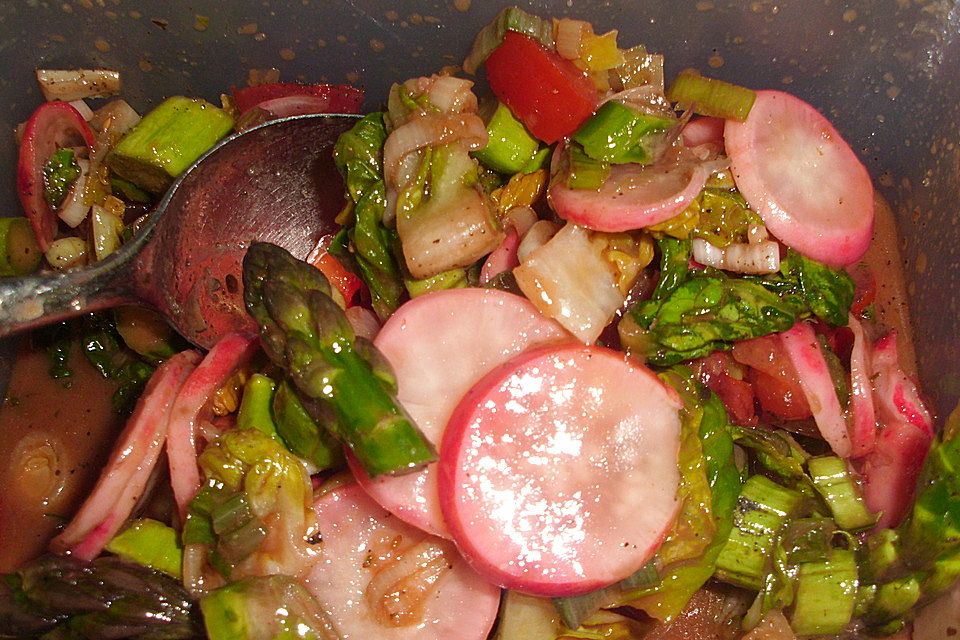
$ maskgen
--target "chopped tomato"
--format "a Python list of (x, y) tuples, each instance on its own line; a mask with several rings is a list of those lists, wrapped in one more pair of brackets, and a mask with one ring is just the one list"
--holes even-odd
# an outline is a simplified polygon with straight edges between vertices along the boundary
[(789, 359), (778, 336), (772, 335), (736, 343), (733, 349), (733, 357), (737, 362), (750, 367), (748, 378), (753, 385), (753, 390), (763, 410), (787, 420), (797, 420), (811, 417), (811, 411), (801, 386), (795, 369)]
[(327, 251), (334, 236), (327, 235), (322, 238), (307, 258), (307, 262), (320, 270), (332, 285), (338, 289), (348, 308), (354, 304), (357, 292), (363, 287), (363, 282), (357, 275), (350, 271), (336, 258)]
[(597, 104), (597, 95), (593, 84), (586, 74), (572, 63), (528, 37), (509, 30), (501, 43), (491, 54), (485, 64), (491, 90), (527, 127), (534, 136), (547, 143), (552, 143), (573, 133), (593, 112)]
[(296, 83), (271, 83), (232, 90), (234, 103), (241, 115), (255, 107), (260, 107), (280, 117), (313, 113), (359, 113), (364, 99), (364, 90), (348, 85), (320, 84), (307, 85)]
[(17, 175), (17, 188), (20, 201), (31, 224), (41, 249), (45, 250), (55, 237), (57, 230), (57, 217), (44, 198), (44, 187), (43, 168), (54, 152), (63, 147), (80, 146), (92, 147), (95, 139), (90, 128), (79, 112), (68, 103), (55, 101), (44, 103), (37, 108), (26, 123), (19, 152)]
[(699, 380), (719, 396), (725, 407), (730, 418), (734, 423), (742, 425), (755, 425), (758, 421), (755, 410), (754, 391), (750, 383), (742, 379), (743, 367), (726, 353), (720, 352), (715, 352), (695, 363), (694, 369)]

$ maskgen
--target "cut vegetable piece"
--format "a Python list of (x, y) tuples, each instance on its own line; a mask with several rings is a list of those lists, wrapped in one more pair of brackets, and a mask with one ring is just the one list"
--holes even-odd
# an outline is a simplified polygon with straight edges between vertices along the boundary
[(697, 147), (703, 145), (713, 145), (718, 153), (724, 150), (724, 130), (725, 122), (722, 118), (708, 117), (698, 117), (690, 120), (683, 128), (681, 133), (684, 144), (688, 147)]
[(0, 277), (28, 275), (37, 269), (43, 255), (29, 221), (23, 217), (0, 218)]
[(693, 71), (684, 71), (679, 74), (670, 87), (666, 95), (668, 99), (693, 110), (696, 114), (740, 121), (746, 120), (757, 97), (757, 93), (750, 89), (722, 81), (704, 77)]
[(850, 313), (848, 319), (849, 326), (854, 336), (850, 359), (850, 379), (851, 399), (850, 406), (853, 422), (851, 431), (852, 457), (859, 458), (869, 453), (874, 447), (877, 429), (876, 417), (871, 378), (871, 349), (862, 326), (854, 313)]
[(72, 69), (68, 70), (38, 69), (35, 74), (45, 99), (49, 101), (60, 100), (64, 102), (70, 102), (92, 97), (105, 97), (119, 92), (121, 87), (120, 72), (106, 69)]
[(170, 412), (167, 442), (167, 451), (172, 489), (182, 518), (186, 516), (186, 508), (200, 487), (200, 474), (197, 462), (197, 446), (196, 439), (200, 421), (210, 417), (211, 401), (218, 390), (238, 368), (247, 362), (259, 346), (259, 340), (254, 336), (233, 333), (223, 337), (207, 354), (183, 385), (174, 402)]
[(611, 100), (606, 102), (573, 133), (572, 139), (583, 147), (585, 153), (593, 159), (617, 164), (630, 163), (649, 164), (652, 160), (650, 137), (663, 132), (676, 123), (676, 119), (652, 114), (647, 114), (615, 100)]
[(867, 509), (861, 496), (860, 491), (844, 461), (832, 456), (813, 457), (807, 462), (810, 476), (815, 487), (829, 507), (838, 526), (847, 531), (851, 531), (865, 528), (875, 523), (876, 519)]
[(163, 446), (174, 399), (199, 360), (199, 355), (193, 351), (185, 351), (160, 366), (151, 378), (117, 443), (96, 485), (68, 526), (51, 543), (51, 549), (60, 553), (68, 552), (80, 559), (89, 561), (96, 557), (127, 519), (143, 494)]
[(503, 9), (490, 24), (486, 25), (476, 36), (471, 49), (463, 64), (464, 71), (470, 74), (475, 74), (479, 67), (502, 42), (506, 33), (511, 31), (528, 36), (532, 38), (548, 49), (552, 49), (554, 45), (552, 21), (543, 19), (514, 6)]
[(337, 625), (341, 640), (481, 640), (487, 637), (497, 614), (500, 591), (472, 571), (450, 542), (430, 536), (398, 520), (380, 507), (356, 484), (347, 484), (327, 492), (315, 502), (323, 551), (322, 559), (310, 570), (306, 580), (308, 589)]
[(549, 144), (569, 135), (591, 115), (597, 103), (596, 91), (590, 78), (573, 64), (531, 38), (512, 31), (506, 31), (501, 44), (490, 55), (486, 62), (487, 77), (491, 90), (526, 126), (535, 137)]
[(539, 148), (539, 143), (513, 115), (503, 103), (495, 101), (490, 105), (485, 105), (480, 114), (485, 124), (488, 136), (488, 142), (484, 148), (473, 153), (474, 157), (486, 166), (501, 173), (516, 174), (532, 163)]
[(545, 314), (552, 318), (586, 344), (594, 343), (626, 299), (626, 294), (618, 286), (617, 275), (613, 267), (605, 258), (606, 246), (603, 241), (592, 238), (590, 231), (569, 222), (548, 241), (524, 257), (521, 264), (513, 270), (519, 287), (530, 301)]
[(700, 162), (687, 151), (679, 154), (669, 153), (656, 164), (646, 166), (630, 164), (614, 166), (599, 190), (572, 189), (561, 180), (556, 181), (548, 193), (551, 205), (561, 218), (595, 230), (613, 232), (632, 230), (660, 223), (673, 217), (689, 205), (697, 197), (715, 166), (711, 163)]
[(818, 427), (822, 436), (830, 445), (834, 453), (841, 458), (848, 458), (851, 454), (852, 448), (846, 422), (828, 366), (815, 333), (809, 324), (798, 322), (793, 328), (781, 334), (784, 347), (798, 375), (799, 381)]
[(114, 537), (106, 546), (106, 550), (119, 556), (125, 560), (146, 566), (163, 572), (177, 579), (181, 579), (182, 545), (177, 530), (154, 519), (143, 518), (133, 521), (131, 525)]
[(59, 148), (83, 145), (90, 147), (94, 145), (94, 136), (88, 125), (76, 109), (64, 102), (51, 102), (43, 104), (35, 110), (26, 123), (19, 152), (17, 171), (17, 188), (20, 201), (31, 224), (41, 249), (45, 251), (56, 235), (57, 218), (46, 201), (43, 169), (49, 159)]
[(763, 219), (769, 230), (781, 241), (805, 255), (833, 267), (853, 264), (863, 256), (871, 240), (874, 220), (873, 186), (866, 168), (832, 125), (812, 106), (782, 91), (759, 91), (749, 117), (743, 123), (727, 121), (724, 135), (725, 145), (737, 187), (750, 205)]
[(530, 350), (488, 374), (463, 398), (450, 419), (440, 451), (440, 497), (445, 519), (459, 547), (474, 568), (498, 585), (536, 595), (563, 596), (583, 593), (617, 582), (636, 572), (656, 552), (677, 511), (680, 400), (674, 391), (663, 385), (653, 373), (617, 352), (603, 348), (573, 345)]
[[(570, 339), (560, 326), (543, 316), (523, 297), (497, 290), (468, 288), (433, 292), (402, 305), (385, 324), (375, 340), (375, 345), (391, 364), (397, 380), (399, 401), (430, 441), (439, 446), (451, 414), (459, 401), (483, 375), (531, 346)], [(351, 456), (350, 466), (366, 491), (385, 508), (403, 520), (430, 533), (450, 537), (440, 509), (435, 465), (431, 465), (416, 473), (370, 480)]]
[(289, 382), (283, 380), (278, 387), (273, 399), (273, 414), (277, 433), (289, 450), (313, 464), (317, 470), (325, 470), (334, 467), (342, 466), (344, 462), (343, 446), (330, 432), (312, 419)]
[(167, 99), (144, 117), (115, 147), (108, 158), (109, 168), (122, 178), (154, 194), (163, 193), (176, 177), (183, 172), (230, 131), (233, 125), (233, 118), (222, 110), (202, 100), (176, 96)]

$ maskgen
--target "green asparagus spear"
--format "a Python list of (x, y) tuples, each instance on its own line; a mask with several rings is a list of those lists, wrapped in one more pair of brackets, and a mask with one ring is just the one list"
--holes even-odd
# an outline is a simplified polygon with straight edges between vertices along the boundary
[(321, 273), (277, 246), (266, 243), (253, 243), (244, 258), (244, 283), (247, 309), (260, 326), (265, 350), (277, 365), (285, 368), (300, 393), (307, 398), (321, 401), (332, 409), (336, 419), (331, 428), (350, 448), (371, 476), (412, 471), (436, 459), (436, 452), (398, 403), (388, 379), (376, 371), (382, 369), (382, 358), (369, 358), (374, 351), (371, 345), (360, 346), (342, 311), (329, 296), (329, 285)]
[(47, 555), (29, 563), (14, 573), (0, 577), (0, 634), (4, 637), (36, 637), (49, 633), (53, 636), (59, 631), (62, 635), (55, 637), (102, 638), (150, 638), (156, 640), (168, 640), (199, 637), (202, 631), (199, 613), (178, 581), (160, 572), (112, 557), (102, 557), (87, 563), (68, 557)]

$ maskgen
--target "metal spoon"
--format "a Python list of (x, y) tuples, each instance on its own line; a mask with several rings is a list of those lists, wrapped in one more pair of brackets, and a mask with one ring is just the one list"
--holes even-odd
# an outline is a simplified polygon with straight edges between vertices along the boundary
[(241, 279), (241, 261), (247, 247), (255, 239), (275, 243), (304, 258), (322, 236), (336, 231), (334, 220), (343, 203), (343, 185), (332, 159), (332, 148), (338, 136), (355, 123), (356, 115), (307, 115), (273, 121), (225, 139), (177, 179), (136, 237), (102, 262), (61, 274), (48, 274), (0, 280), (0, 337), (104, 308), (139, 302), (155, 307), (190, 342), (209, 349), (225, 332), (256, 328), (244, 310)]

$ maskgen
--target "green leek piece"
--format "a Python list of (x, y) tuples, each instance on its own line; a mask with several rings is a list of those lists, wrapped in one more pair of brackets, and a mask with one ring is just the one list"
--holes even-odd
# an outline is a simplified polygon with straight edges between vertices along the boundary
[(837, 524), (843, 529), (853, 531), (871, 526), (876, 523), (876, 518), (867, 508), (844, 461), (836, 456), (826, 456), (808, 459), (807, 463), (810, 476), (817, 490), (827, 504)]
[(286, 640), (324, 640), (335, 637), (332, 624), (314, 599), (301, 583), (285, 575), (272, 575), (247, 578), (220, 588), (203, 597), (200, 602), (207, 636), (210, 640), (260, 640), (267, 638)]
[(769, 560), (782, 528), (800, 505), (803, 498), (799, 493), (781, 486), (762, 476), (754, 475), (749, 478), (743, 487), (734, 516), (734, 527), (717, 560), (717, 577), (732, 584), (756, 590), (761, 589)]
[(293, 388), (288, 381), (283, 381), (279, 385), (273, 399), (273, 415), (277, 433), (290, 451), (312, 463), (319, 471), (341, 466), (344, 461), (343, 447), (337, 439), (311, 417)]
[(106, 550), (128, 561), (155, 569), (180, 580), (183, 550), (177, 532), (172, 528), (156, 520), (145, 518), (137, 520), (114, 537), (106, 546)]
[(667, 92), (667, 99), (687, 107), (692, 107), (693, 111), (701, 115), (710, 116), (741, 121), (746, 120), (756, 98), (756, 93), (749, 89), (718, 80), (703, 77), (694, 71), (687, 70), (679, 74)]
[(492, 640), (555, 640), (562, 629), (558, 614), (549, 599), (532, 596), (509, 590), (504, 593), (498, 618), (497, 631)]
[(528, 132), (525, 127), (510, 111), (503, 103), (494, 100), (492, 108), (485, 105), (481, 112), (488, 135), (488, 143), (484, 148), (471, 154), (486, 166), (502, 173), (515, 174), (525, 169), (534, 159), (540, 147), (540, 142)]
[(507, 7), (500, 12), (492, 22), (481, 29), (475, 38), (471, 50), (463, 63), (463, 68), (466, 73), (474, 74), (494, 50), (502, 43), (506, 31), (514, 31), (530, 37), (534, 39), (547, 48), (554, 49), (553, 30), (552, 22), (528, 13), (517, 7)]
[(39, 265), (43, 255), (29, 221), (23, 217), (12, 217), (8, 218), (0, 218), (0, 276), (20, 276), (27, 275), (35, 271)]
[(850, 623), (857, 601), (858, 581), (857, 567), (854, 552), (850, 550), (836, 549), (827, 561), (800, 564), (797, 576), (796, 593), (790, 621), (792, 629), (798, 636), (815, 635), (831, 635), (839, 633)]
[(872, 582), (878, 582), (884, 580), (892, 570), (897, 569), (901, 564), (900, 541), (899, 535), (896, 530), (886, 529), (881, 529), (868, 535), (862, 550), (863, 556), (861, 564), (864, 578)]
[(334, 416), (330, 429), (347, 444), (370, 476), (412, 472), (437, 459), (436, 451), (395, 398), (395, 388), (378, 373), (377, 350), (372, 346), (362, 348), (343, 312), (330, 297), (330, 287), (322, 273), (278, 246), (266, 243), (252, 243), (243, 260), (244, 291), (247, 310), (259, 325), (263, 348), (272, 361), (285, 369), (302, 395), (321, 404)]
[(182, 340), (161, 315), (154, 311), (141, 306), (128, 305), (115, 308), (114, 313), (116, 329), (126, 346), (142, 357), (154, 364), (158, 364), (185, 348)]
[(463, 268), (457, 268), (448, 270), (427, 278), (417, 280), (410, 278), (405, 278), (404, 283), (411, 298), (413, 298), (435, 291), (468, 287), (467, 271)]
[(115, 176), (111, 176), (109, 180), (112, 194), (130, 202), (144, 204), (148, 204), (153, 201), (153, 197), (148, 193), (141, 189), (131, 182)]
[(75, 154), (73, 148), (62, 148), (55, 151), (43, 167), (44, 197), (48, 205), (52, 208), (57, 208), (63, 203), (73, 183), (81, 174), (81, 170), (75, 158)]
[(597, 190), (603, 185), (610, 173), (611, 169), (610, 164), (606, 162), (595, 160), (587, 155), (579, 145), (569, 144), (569, 171), (566, 181), (567, 187), (572, 189)]
[(108, 158), (108, 165), (115, 174), (154, 195), (163, 193), (174, 180), (223, 137), (231, 131), (234, 123), (232, 117), (224, 111), (202, 100), (176, 96), (167, 99), (149, 113), (128, 133), (120, 140)]
[(628, 163), (649, 164), (653, 158), (649, 150), (651, 137), (662, 133), (676, 123), (676, 119), (649, 114), (645, 114), (614, 100), (610, 100), (602, 105), (595, 114), (585, 121), (571, 138), (580, 144), (587, 155), (595, 160), (616, 164)]
[(911, 574), (894, 580), (877, 585), (877, 589), (865, 618), (868, 623), (873, 622), (885, 623), (897, 619), (910, 611), (919, 600), (921, 595), (921, 586), (917, 576)]
[(548, 164), (552, 153), (552, 147), (546, 146), (542, 146), (536, 153), (529, 163), (522, 168), (520, 172), (524, 174), (532, 173), (542, 168)]
[(256, 429), (270, 436), (277, 436), (277, 431), (272, 414), (272, 408), (276, 383), (270, 378), (262, 374), (253, 374), (245, 385), (237, 417), (237, 429)]

